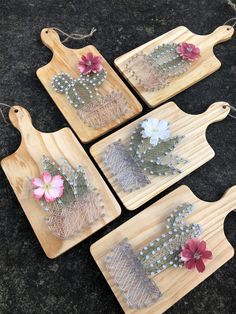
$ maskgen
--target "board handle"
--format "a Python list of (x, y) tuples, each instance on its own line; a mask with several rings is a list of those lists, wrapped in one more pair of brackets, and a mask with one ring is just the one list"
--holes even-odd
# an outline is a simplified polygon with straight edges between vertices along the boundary
[(43, 29), (42, 30), (40, 34), (41, 38), (41, 39), (44, 45), (48, 47), (52, 52), (56, 49), (54, 48), (60, 46), (60, 48), (65, 48), (65, 46), (61, 43), (60, 38), (57, 32), (52, 28), (45, 28)]
[(30, 115), (28, 111), (24, 108), (18, 105), (13, 105), (15, 106), (12, 106), (9, 112), (9, 118), (12, 124), (15, 128), (19, 130), (22, 136), (27, 132), (28, 135), (29, 132), (34, 132), (36, 131), (32, 124), (32, 120)]
[(222, 207), (226, 208), (225, 213), (226, 217), (228, 213), (234, 210), (236, 210), (236, 185), (235, 185), (226, 190), (226, 191), (223, 196), (218, 202), (220, 204), (225, 205), (221, 207), (224, 208)]
[(232, 38), (232, 37), (234, 33), (234, 29), (232, 26), (228, 25), (222, 25), (215, 29), (211, 34), (207, 35), (208, 39), (208, 41), (212, 42), (212, 46), (214, 46), (217, 44), (227, 41)]
[(222, 120), (225, 118), (226, 118), (230, 111), (230, 105), (226, 102), (220, 101), (222, 102), (216, 102), (210, 105), (206, 111), (203, 113), (196, 116), (203, 121), (202, 122), (201, 124), (204, 125), (204, 124), (207, 126), (215, 122), (217, 122)]

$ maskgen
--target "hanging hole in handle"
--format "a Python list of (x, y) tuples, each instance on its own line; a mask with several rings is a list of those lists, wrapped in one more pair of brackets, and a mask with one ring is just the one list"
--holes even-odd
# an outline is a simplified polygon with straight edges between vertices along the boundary
[(16, 109), (14, 111), (15, 113), (19, 113), (17, 112), (20, 110)]
[(228, 107), (225, 105), (222, 106), (224, 110), (225, 109)]
[(47, 30), (44, 32), (47, 34), (50, 32)]

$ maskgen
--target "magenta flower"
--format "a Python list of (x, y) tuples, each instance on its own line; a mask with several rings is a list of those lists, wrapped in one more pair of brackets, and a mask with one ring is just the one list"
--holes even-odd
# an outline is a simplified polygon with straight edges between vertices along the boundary
[(187, 43), (184, 42), (179, 44), (176, 49), (177, 53), (184, 59), (186, 60), (193, 61), (198, 59), (200, 55), (200, 49), (193, 44)]
[(36, 200), (38, 200), (44, 196), (46, 202), (52, 202), (56, 199), (61, 197), (63, 193), (64, 189), (62, 176), (58, 175), (52, 177), (50, 173), (46, 172), (45, 172), (39, 177), (41, 178), (33, 178), (32, 180), (32, 184), (35, 189), (33, 189), (33, 195)]
[(91, 73), (91, 72), (96, 73), (100, 72), (103, 68), (102, 63), (101, 65), (102, 59), (102, 57), (100, 56), (94, 56), (93, 53), (89, 52), (87, 54), (82, 56), (80, 62), (79, 60), (78, 68), (81, 73), (85, 75)]
[(188, 269), (195, 269), (196, 266), (197, 271), (202, 273), (205, 269), (204, 261), (208, 259), (212, 259), (212, 252), (208, 250), (206, 250), (206, 243), (205, 241), (201, 241), (197, 239), (189, 239), (191, 240), (187, 241), (180, 254), (181, 258), (181, 259), (184, 263), (185, 267)]

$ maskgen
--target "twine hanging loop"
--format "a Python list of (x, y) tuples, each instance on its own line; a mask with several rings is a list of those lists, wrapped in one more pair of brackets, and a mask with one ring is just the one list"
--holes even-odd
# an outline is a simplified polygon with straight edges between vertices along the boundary
[[(233, 17), (227, 20), (223, 25), (229, 25), (234, 28), (236, 24), (236, 16), (234, 17)], [(236, 14), (236, 4), (231, 1), (232, 0), (227, 0), (227, 3), (232, 9)], [(232, 21), (233, 23), (231, 26)]]
[(86, 38), (92, 37), (94, 33), (95, 32), (97, 31), (95, 27), (92, 27), (91, 31), (89, 32), (91, 33), (86, 34), (74, 33), (70, 33), (70, 34), (65, 32), (62, 30), (56, 27), (52, 27), (53, 29), (64, 36), (66, 36), (66, 38), (61, 42), (63, 43), (67, 41), (68, 41), (68, 39), (78, 40), (82, 40)]
[[(233, 106), (228, 104), (227, 106), (232, 110), (230, 111), (236, 112), (236, 108)], [(236, 115), (234, 115), (230, 113), (227, 115), (234, 119), (236, 119)]]
[[(10, 124), (6, 119), (4, 115), (3, 111), (0, 107), (0, 116), (1, 114), (2, 118), (6, 125), (10, 125)], [(5, 108), (11, 108), (11, 106), (4, 103), (0, 103), (0, 106), (4, 107)]]
[[(236, 17), (234, 17), (229, 19), (222, 25), (228, 25), (234, 28), (236, 24)], [(232, 25), (228, 23), (230, 23), (233, 22), (233, 24)]]

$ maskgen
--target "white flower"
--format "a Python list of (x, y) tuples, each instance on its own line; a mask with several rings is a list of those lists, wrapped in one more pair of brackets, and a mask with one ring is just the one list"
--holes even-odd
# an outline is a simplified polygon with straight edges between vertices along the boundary
[(159, 142), (161, 140), (165, 141), (169, 138), (170, 132), (168, 124), (168, 122), (164, 120), (158, 120), (153, 118), (149, 118), (151, 119), (146, 120), (141, 123), (141, 125), (143, 129), (141, 133), (143, 138), (150, 138), (150, 144), (154, 146), (156, 146)]

